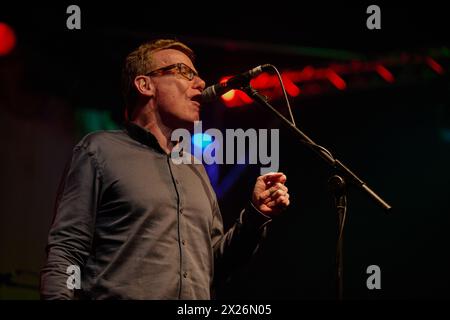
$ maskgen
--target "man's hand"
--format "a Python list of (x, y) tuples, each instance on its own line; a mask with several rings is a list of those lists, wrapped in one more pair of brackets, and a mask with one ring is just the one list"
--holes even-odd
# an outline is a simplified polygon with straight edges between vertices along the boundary
[(262, 213), (268, 216), (273, 217), (281, 213), (284, 209), (288, 207), (290, 203), (289, 199), (288, 188), (284, 185), (287, 179), (283, 173), (275, 173), (271, 172), (257, 178), (253, 192), (252, 199), (253, 205)]

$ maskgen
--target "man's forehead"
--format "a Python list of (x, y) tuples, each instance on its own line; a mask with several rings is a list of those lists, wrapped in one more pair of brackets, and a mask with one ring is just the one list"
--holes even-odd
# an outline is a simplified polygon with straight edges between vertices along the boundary
[(178, 50), (174, 49), (162, 49), (164, 50), (160, 50), (153, 53), (153, 61), (155, 66), (162, 67), (177, 63), (184, 63), (189, 66), (192, 66), (192, 62), (188, 56), (182, 52)]

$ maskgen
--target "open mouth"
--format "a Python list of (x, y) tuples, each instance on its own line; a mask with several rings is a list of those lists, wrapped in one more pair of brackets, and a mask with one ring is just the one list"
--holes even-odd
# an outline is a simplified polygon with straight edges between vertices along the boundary
[(197, 94), (199, 95), (196, 95), (192, 97), (191, 96), (191, 101), (198, 103), (200, 105), (202, 102), (202, 98), (201, 94)]

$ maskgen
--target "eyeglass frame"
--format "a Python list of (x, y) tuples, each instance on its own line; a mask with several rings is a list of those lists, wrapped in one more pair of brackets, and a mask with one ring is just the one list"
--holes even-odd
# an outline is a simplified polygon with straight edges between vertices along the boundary
[[(196, 76), (199, 77), (198, 73), (184, 63), (175, 63), (177, 64), (172, 64), (167, 66), (156, 69), (145, 74), (145, 76), (152, 76), (156, 74), (160, 74), (163, 75), (169, 71), (174, 69), (176, 68), (179, 74), (189, 81), (192, 81)], [(186, 69), (186, 67), (189, 72), (189, 76), (182, 72), (182, 68)]]

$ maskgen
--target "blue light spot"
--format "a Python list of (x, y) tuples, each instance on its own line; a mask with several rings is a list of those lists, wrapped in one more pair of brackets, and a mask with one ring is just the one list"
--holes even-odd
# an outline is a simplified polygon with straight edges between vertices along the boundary
[(210, 135), (202, 133), (197, 133), (193, 135), (192, 139), (192, 143), (193, 143), (195, 147), (205, 149), (211, 142), (212, 144), (212, 138)]

